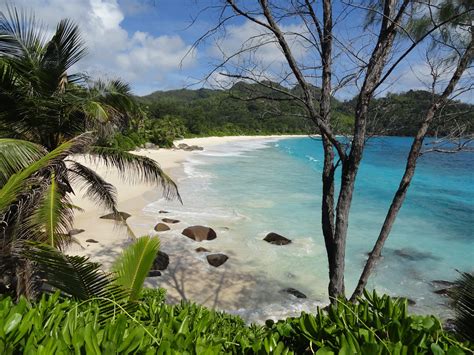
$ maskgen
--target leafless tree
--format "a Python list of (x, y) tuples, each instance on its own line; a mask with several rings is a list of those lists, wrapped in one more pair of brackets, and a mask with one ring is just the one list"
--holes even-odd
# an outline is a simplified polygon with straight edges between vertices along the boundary
[[(444, 1), (418, 0), (399, 0), (367, 1), (341, 0), (335, 4), (330, 0), (263, 0), (253, 1), (223, 0), (211, 9), (219, 11), (219, 19), (215, 27), (198, 39), (196, 46), (211, 38), (219, 38), (216, 45), (223, 57), (207, 78), (213, 78), (217, 74), (224, 78), (257, 83), (266, 89), (264, 96), (271, 100), (275, 93), (300, 104), (305, 116), (319, 129), (324, 151), (324, 165), (322, 175), (322, 192), (321, 221), (329, 268), (329, 295), (332, 302), (339, 297), (345, 297), (345, 255), (350, 211), (355, 183), (369, 133), (368, 128), (371, 117), (369, 108), (373, 97), (393, 80), (398, 67), (403, 63), (420, 47), (427, 48), (434, 43), (439, 46), (450, 46), (449, 56), (451, 65), (447, 65), (449, 57), (443, 58), (444, 77), (449, 77), (440, 94), (433, 95), (433, 100), (421, 123), (412, 145), (400, 185), (394, 196), (378, 238), (365, 266), (356, 289), (351, 298), (355, 300), (365, 286), (398, 214), (415, 171), (417, 160), (422, 152), (424, 138), (435, 117), (449, 101), (462, 77), (472, 63), (474, 43), (472, 25), (473, 9), (469, 7), (469, 1), (456, 0), (454, 10), (447, 16), (438, 16)], [(350, 89), (356, 97), (352, 135), (343, 140), (336, 136), (331, 100), (337, 91)], [(239, 20), (252, 26), (254, 32), (237, 48), (223, 49), (233, 20)], [(262, 48), (278, 48), (282, 60), (267, 63), (257, 55)], [(366, 28), (353, 28), (350, 22), (357, 16), (367, 18)], [(465, 31), (463, 41), (453, 41), (458, 36), (448, 36), (452, 27)], [(337, 194), (335, 187), (335, 170), (341, 168), (341, 175)], [(433, 89), (444, 85), (436, 82), (442, 76), (435, 70)], [(299, 87), (298, 91), (284, 89), (293, 85)], [(431, 69), (436, 69), (432, 62)]]

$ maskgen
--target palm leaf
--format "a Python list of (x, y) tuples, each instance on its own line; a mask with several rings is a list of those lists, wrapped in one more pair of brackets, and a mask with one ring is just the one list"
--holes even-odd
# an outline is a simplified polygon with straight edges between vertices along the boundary
[(111, 286), (112, 278), (101, 270), (101, 264), (89, 261), (89, 258), (84, 256), (73, 256), (67, 255), (46, 244), (34, 243), (28, 243), (23, 253), (29, 259), (35, 262), (43, 277), (48, 284), (58, 289), (65, 295), (80, 300), (86, 300), (103, 297), (107, 298), (122, 299), (126, 297), (127, 293), (121, 288), (117, 286)]
[(4, 184), (0, 190), (0, 213), (6, 210), (12, 203), (18, 199), (20, 195), (26, 193), (30, 190), (31, 186), (39, 183), (39, 173), (43, 170), (47, 170), (53, 168), (55, 164), (59, 164), (63, 160), (69, 155), (83, 153), (92, 142), (92, 138), (90, 134), (86, 133), (66, 142), (51, 152), (45, 155), (19, 172), (11, 176), (8, 181)]
[(2, 187), (7, 181), (13, 175), (24, 169), (34, 162), (38, 160), (46, 154), (45, 149), (40, 146), (30, 142), (26, 141), (8, 138), (0, 138), (0, 187)]
[(37, 22), (33, 14), (8, 6), (6, 13), (0, 11), (0, 53), (6, 55), (18, 57), (29, 57), (34, 56), (37, 52), (37, 48), (41, 48), (45, 42), (45, 35), (44, 26), (43, 26)]
[(144, 236), (137, 239), (129, 246), (128, 246), (116, 260), (112, 269), (116, 272), (117, 278), (115, 283), (129, 290), (129, 301), (133, 301), (137, 299), (142, 288), (144, 281), (148, 274), (158, 253), (159, 247), (159, 239), (155, 237)]
[(94, 163), (101, 162), (107, 167), (114, 167), (120, 172), (123, 179), (132, 183), (141, 182), (161, 185), (165, 198), (177, 198), (181, 201), (178, 189), (176, 185), (170, 177), (164, 172), (156, 161), (147, 157), (134, 154), (118, 149), (106, 147), (101, 147), (93, 146), (89, 151), (89, 157)]
[(455, 282), (455, 285), (449, 295), (453, 301), (453, 306), (455, 313), (455, 326), (458, 333), (467, 340), (474, 341), (474, 274), (463, 272)]
[(74, 211), (69, 207), (71, 204), (69, 198), (61, 190), (56, 180), (54, 172), (50, 178), (50, 183), (38, 204), (32, 216), (33, 224), (28, 227), (29, 231), (37, 231), (45, 236), (35, 240), (44, 240), (49, 245), (59, 249), (63, 249), (65, 245), (69, 244), (71, 240), (68, 232), (73, 228), (73, 217)]
[(80, 183), (80, 189), (85, 191), (85, 196), (100, 204), (109, 210), (116, 211), (117, 201), (117, 192), (114, 186), (106, 181), (93, 170), (77, 162), (71, 162), (68, 169), (71, 183)]
[(58, 24), (53, 38), (48, 43), (42, 61), (45, 68), (56, 71), (57, 77), (61, 76), (73, 65), (85, 56), (86, 52), (84, 45), (84, 42), (81, 37), (78, 26), (67, 19), (63, 19)]

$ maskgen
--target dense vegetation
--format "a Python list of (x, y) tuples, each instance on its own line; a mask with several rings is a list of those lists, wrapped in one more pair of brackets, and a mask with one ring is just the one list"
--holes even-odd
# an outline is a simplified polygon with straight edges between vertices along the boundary
[[(213, 90), (209, 89), (189, 90), (185, 89), (168, 91), (158, 91), (139, 99), (147, 107), (148, 117), (152, 122), (168, 122), (172, 119), (182, 135), (296, 134), (305, 134), (317, 132), (312, 124), (301, 116), (304, 112), (299, 104), (294, 101), (284, 100), (272, 91), (263, 89), (257, 84), (238, 83), (229, 90)], [(432, 96), (429, 92), (420, 90), (397, 94), (389, 94), (385, 97), (374, 100), (371, 107), (372, 120), (369, 129), (376, 134), (403, 136), (414, 135), (424, 114), (432, 101)], [(444, 135), (454, 128), (464, 127), (467, 133), (474, 133), (474, 105), (457, 102), (453, 102), (442, 111), (444, 125), (434, 123), (429, 135)], [(349, 133), (352, 126), (355, 107), (355, 99), (344, 102), (332, 99), (334, 126), (339, 134)], [(288, 91), (298, 96), (298, 87)], [(319, 90), (314, 87), (314, 94), (317, 98)], [(266, 98), (274, 97), (278, 100), (274, 101)], [(287, 89), (279, 87), (282, 91)], [(275, 88), (278, 84), (272, 84)]]
[(442, 330), (441, 323), (434, 316), (415, 316), (407, 314), (407, 300), (393, 300), (386, 296), (380, 297), (375, 294), (366, 294), (359, 304), (341, 302), (325, 310), (319, 309), (315, 315), (303, 313), (298, 317), (276, 322), (267, 321), (265, 325), (246, 325), (239, 317), (206, 309), (200, 306), (183, 302), (177, 306), (164, 304), (163, 292), (159, 290), (146, 290), (142, 294), (135, 310), (129, 313), (118, 310), (113, 316), (100, 320), (100, 306), (94, 300), (84, 303), (60, 298), (58, 294), (42, 297), (37, 303), (31, 303), (22, 298), (16, 304), (8, 297), (0, 301), (0, 353), (7, 354), (23, 352), (27, 354), (77, 353), (100, 354), (130, 353), (149, 354), (217, 354), (221, 353), (262, 354), (300, 354), (304, 353), (335, 354), (465, 354), (472, 348), (472, 344), (459, 342), (450, 334)]

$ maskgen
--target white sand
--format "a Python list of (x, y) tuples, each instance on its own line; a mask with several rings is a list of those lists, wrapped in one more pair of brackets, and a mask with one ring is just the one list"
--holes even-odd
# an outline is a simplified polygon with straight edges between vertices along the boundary
[[(211, 244), (193, 242), (184, 237), (178, 241), (176, 236), (172, 238), (165, 235), (161, 238), (161, 249), (170, 255), (170, 265), (161, 277), (149, 278), (147, 282), (148, 286), (167, 288), (169, 302), (176, 302), (184, 298), (215, 308), (230, 310), (242, 307), (242, 300), (256, 304), (266, 297), (264, 287), (255, 279), (230, 268), (227, 263), (216, 269), (208, 265), (204, 258), (196, 258), (194, 247), (182, 248), (183, 243), (196, 243), (195, 247), (203, 246), (207, 247)], [(90, 256), (91, 260), (100, 262), (107, 268), (130, 240), (125, 229), (113, 221), (98, 218), (107, 212), (81, 196), (79, 190), (73, 202), (86, 211), (75, 215), (75, 228), (86, 230), (76, 236), (82, 246), (73, 245), (68, 253)], [(124, 211), (132, 215), (127, 221), (136, 235), (154, 234), (153, 227), (165, 214), (152, 218), (141, 212), (146, 205), (157, 200), (161, 197), (159, 189), (145, 184), (135, 184), (122, 180), (114, 169), (108, 169), (103, 166), (92, 165), (86, 160), (86, 164), (90, 166), (104, 178), (115, 186), (118, 192), (118, 206), (120, 211)], [(183, 173), (179, 168), (184, 160), (200, 152), (166, 149), (143, 149), (135, 153), (149, 157), (157, 161), (165, 171), (176, 181), (178, 175)], [(186, 139), (175, 142), (176, 145), (183, 143), (200, 146), (204, 148), (229, 142), (251, 140), (266, 138), (288, 138), (297, 136), (233, 136), (231, 137), (213, 137)], [(169, 227), (181, 230), (187, 226), (185, 220)], [(89, 239), (93, 239), (99, 243), (84, 242)]]

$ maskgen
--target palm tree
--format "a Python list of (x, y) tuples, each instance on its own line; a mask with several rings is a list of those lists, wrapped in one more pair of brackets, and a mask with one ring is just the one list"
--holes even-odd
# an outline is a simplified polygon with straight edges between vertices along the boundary
[(68, 20), (62, 20), (58, 25), (52, 38), (46, 41), (43, 27), (37, 23), (35, 18), (15, 9), (8, 9), (8, 14), (0, 13), (0, 132), (7, 136), (33, 141), (51, 150), (57, 147), (60, 143), (88, 130), (92, 130), (101, 136), (126, 123), (130, 116), (137, 112), (138, 108), (127, 84), (119, 80), (103, 81), (92, 81), (81, 73), (69, 73), (70, 68), (85, 56), (86, 51), (77, 26)]
[[(54, 150), (62, 143), (87, 131), (93, 131), (95, 139), (87, 144), (88, 149), (84, 151), (91, 160), (104, 163), (117, 168), (123, 177), (129, 180), (135, 176), (138, 181), (161, 185), (167, 197), (179, 196), (175, 185), (153, 160), (116, 149), (96, 146), (93, 143), (102, 136), (108, 135), (126, 123), (131, 117), (140, 115), (140, 109), (131, 94), (129, 86), (119, 80), (92, 82), (80, 73), (68, 74), (68, 70), (84, 56), (86, 51), (77, 26), (68, 20), (63, 20), (59, 23), (51, 40), (46, 40), (45, 29), (36, 20), (34, 16), (29, 16), (24, 12), (9, 8), (7, 14), (0, 13), (0, 135), (25, 140), (39, 144), (48, 151)], [(116, 202), (114, 189), (92, 170), (68, 157), (61, 171), (56, 172), (57, 178), (63, 180), (65, 191), (73, 192), (69, 182), (85, 182), (88, 186), (87, 195), (97, 197), (107, 208), (114, 210)], [(67, 169), (69, 180), (62, 176)]]
[(51, 40), (46, 40), (44, 28), (38, 24), (34, 17), (14, 9), (9, 9), (7, 14), (0, 13), (0, 137), (12, 137), (0, 139), (0, 271), (4, 278), (3, 284), (16, 294), (34, 295), (34, 288), (27, 287), (34, 271), (32, 263), (21, 252), (25, 241), (32, 240), (46, 243), (63, 251), (73, 240), (68, 233), (72, 226), (74, 211), (79, 207), (73, 206), (69, 197), (74, 191), (73, 186), (82, 186), (86, 195), (101, 204), (107, 209), (117, 213), (116, 189), (93, 170), (77, 161), (75, 157), (79, 154), (85, 155), (89, 160), (117, 168), (123, 179), (150, 183), (161, 186), (166, 197), (179, 197), (177, 187), (154, 160), (117, 149), (95, 146), (101, 136), (109, 134), (127, 122), (139, 109), (131, 94), (128, 85), (118, 80), (106, 82), (102, 81), (91, 82), (82, 74), (68, 74), (68, 70), (84, 56), (85, 50), (77, 26), (67, 20), (61, 20)]

